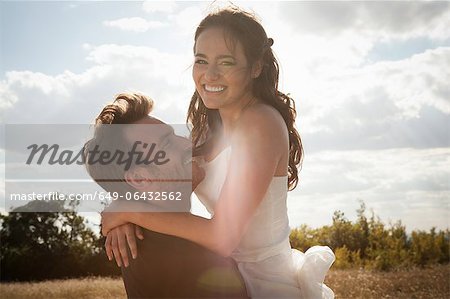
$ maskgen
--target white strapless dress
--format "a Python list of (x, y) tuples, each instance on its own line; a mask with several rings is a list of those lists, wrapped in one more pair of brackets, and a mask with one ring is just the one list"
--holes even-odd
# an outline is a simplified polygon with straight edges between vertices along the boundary
[[(248, 294), (252, 298), (305, 298), (309, 299), (324, 298), (334, 298), (334, 292), (323, 283), (326, 273), (336, 258), (330, 248), (325, 246), (315, 246), (303, 253), (290, 247), (289, 238), (290, 230), (287, 213), (287, 176), (282, 177), (273, 177), (267, 192), (254, 215), (246, 232), (231, 256), (237, 262), (238, 268), (245, 282)], [(206, 173), (206, 177), (198, 186), (195, 191), (196, 195), (212, 215), (222, 187), (224, 183), (231, 151), (231, 147), (227, 147), (213, 160), (202, 165)]]

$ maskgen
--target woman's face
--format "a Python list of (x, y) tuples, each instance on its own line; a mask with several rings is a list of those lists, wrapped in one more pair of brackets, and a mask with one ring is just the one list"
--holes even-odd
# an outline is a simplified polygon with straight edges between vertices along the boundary
[(251, 95), (250, 88), (251, 80), (251, 69), (245, 56), (242, 44), (238, 41), (233, 49), (229, 48), (225, 39), (223, 29), (219, 28), (209, 28), (202, 32), (197, 39), (194, 53), (195, 57), (195, 61), (193, 69), (193, 77), (197, 91), (201, 97), (206, 107), (210, 109), (217, 109), (238, 106), (242, 99)]

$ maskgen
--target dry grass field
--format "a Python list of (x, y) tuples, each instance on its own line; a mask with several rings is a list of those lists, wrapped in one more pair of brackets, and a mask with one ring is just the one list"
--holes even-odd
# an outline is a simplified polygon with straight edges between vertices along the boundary
[(335, 270), (330, 272), (326, 279), (326, 284), (334, 290), (337, 298), (399, 298), (417, 299), (421, 298), (440, 299), (450, 299), (450, 265), (445, 266), (436, 266), (423, 269), (407, 270), (387, 272), (372, 272), (365, 270)]
[(72, 299), (91, 298), (95, 299), (106, 298), (126, 298), (124, 287), (122, 281), (117, 278), (96, 278), (73, 279), (61, 280), (55, 280), (31, 283), (0, 283), (0, 299)]
[[(442, 298), (450, 298), (450, 265), (445, 266), (436, 266), (424, 269), (417, 269), (405, 271), (385, 272), (374, 272), (359, 270), (332, 270), (326, 280), (327, 285), (331, 287), (336, 293), (336, 298), (431, 298), (435, 299)], [(81, 279), (56, 280), (36, 283), (0, 283), (0, 299), (39, 299), (56, 298), (60, 299), (97, 298), (125, 298), (125, 293), (121, 279), (105, 278), (87, 278)]]

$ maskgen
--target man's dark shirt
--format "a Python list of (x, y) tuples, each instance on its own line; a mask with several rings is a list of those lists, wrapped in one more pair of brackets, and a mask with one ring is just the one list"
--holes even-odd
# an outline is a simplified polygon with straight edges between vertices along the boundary
[(144, 240), (137, 240), (138, 252), (138, 258), (130, 260), (129, 268), (122, 267), (122, 275), (128, 298), (248, 298), (243, 280), (233, 259), (220, 256), (192, 242), (180, 238), (144, 230)]

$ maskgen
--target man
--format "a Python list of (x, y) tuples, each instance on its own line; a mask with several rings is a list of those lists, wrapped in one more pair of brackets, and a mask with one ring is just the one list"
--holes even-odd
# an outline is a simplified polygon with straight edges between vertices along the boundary
[[(165, 211), (190, 212), (190, 194), (204, 177), (204, 172), (192, 161), (191, 146), (189, 140), (175, 135), (170, 127), (159, 120), (148, 115), (152, 111), (153, 104), (152, 100), (140, 94), (119, 94), (112, 104), (106, 106), (96, 119), (96, 123), (94, 137), (84, 145), (85, 161), (87, 170), (93, 179), (110, 194), (118, 200), (110, 206), (120, 206), (120, 202), (128, 202), (140, 199), (136, 206), (140, 209), (144, 206), (151, 212)], [(191, 298), (210, 297), (247, 297), (243, 281), (234, 261), (230, 258), (224, 258), (196, 244), (186, 240), (145, 230), (132, 224), (126, 224), (113, 229), (108, 233), (105, 244), (106, 251), (109, 259), (115, 259), (120, 267), (128, 298), (171, 297), (187, 297)], [(133, 186), (143, 181), (152, 187), (146, 192), (139, 192)], [(155, 200), (162, 194), (168, 194), (168, 199)], [(148, 184), (149, 179), (153, 180)]]

